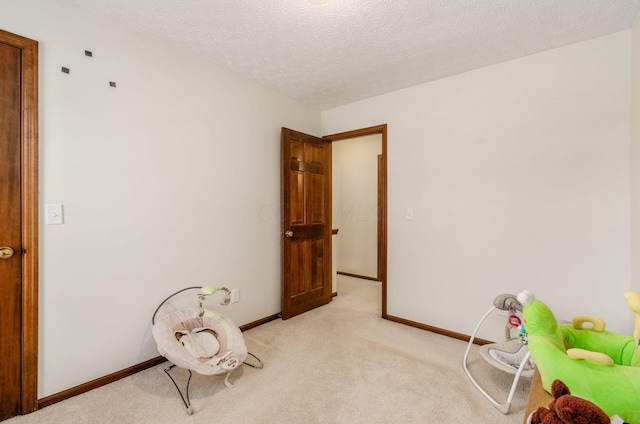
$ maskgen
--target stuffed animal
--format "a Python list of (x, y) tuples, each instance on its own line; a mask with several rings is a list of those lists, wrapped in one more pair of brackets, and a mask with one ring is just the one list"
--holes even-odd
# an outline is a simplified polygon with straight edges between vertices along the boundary
[[(603, 321), (587, 316), (577, 317), (573, 324), (558, 324), (551, 310), (542, 302), (534, 298), (532, 293), (526, 291), (518, 294), (518, 301), (523, 304), (523, 315), (528, 334), (530, 353), (539, 371), (544, 389), (551, 393), (552, 382), (558, 378), (570, 387), (573, 394), (596, 404), (609, 416), (618, 415), (631, 424), (640, 424), (640, 360), (638, 360), (637, 341), (633, 337), (605, 331)], [(593, 328), (584, 328), (584, 322), (593, 322)], [(628, 295), (627, 300), (630, 304), (636, 301), (634, 296), (630, 301)]]
[(551, 392), (554, 399), (549, 405), (548, 409), (540, 406), (532, 415), (531, 420), (531, 424), (611, 424), (611, 420), (603, 410), (593, 403), (587, 400), (572, 395), (568, 387), (561, 380), (554, 380), (551, 387)]

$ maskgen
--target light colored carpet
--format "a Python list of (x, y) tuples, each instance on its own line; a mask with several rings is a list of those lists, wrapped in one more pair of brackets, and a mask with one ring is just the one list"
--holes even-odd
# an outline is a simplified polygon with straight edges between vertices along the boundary
[[(227, 390), (222, 377), (194, 375), (190, 392), (194, 414), (187, 415), (177, 392), (162, 370), (166, 365), (155, 367), (108, 385), (53, 405), (31, 414), (10, 419), (2, 424), (69, 423), (146, 423), (161, 424), (188, 423), (296, 423), (522, 423), (530, 380), (522, 380), (518, 385), (510, 414), (504, 415), (494, 408), (470, 383), (463, 371), (461, 363), (466, 346), (465, 342), (380, 319), (380, 283), (339, 276), (339, 294), (330, 304), (286, 321), (276, 320), (243, 333), (249, 350), (265, 363), (263, 370), (242, 366), (229, 378), (236, 386)], [(501, 401), (505, 400), (513, 378), (481, 360), (475, 347), (468, 367), (487, 390)], [(184, 384), (187, 372), (177, 368), (172, 371)]]

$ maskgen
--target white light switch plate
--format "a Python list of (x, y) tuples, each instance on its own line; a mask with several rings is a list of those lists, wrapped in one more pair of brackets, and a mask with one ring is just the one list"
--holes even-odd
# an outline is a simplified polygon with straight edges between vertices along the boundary
[(47, 225), (59, 225), (64, 223), (63, 210), (63, 204), (47, 204), (45, 207), (45, 221)]
[(406, 220), (413, 220), (414, 216), (413, 208), (407, 208), (406, 211)]

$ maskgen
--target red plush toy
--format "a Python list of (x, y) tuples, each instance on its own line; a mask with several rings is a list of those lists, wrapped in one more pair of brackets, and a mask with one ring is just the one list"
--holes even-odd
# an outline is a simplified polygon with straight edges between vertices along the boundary
[(540, 406), (532, 415), (531, 420), (531, 424), (611, 424), (611, 420), (603, 410), (593, 403), (587, 400), (571, 395), (569, 388), (561, 380), (556, 380), (552, 382), (551, 393), (554, 399), (549, 405), (548, 409)]

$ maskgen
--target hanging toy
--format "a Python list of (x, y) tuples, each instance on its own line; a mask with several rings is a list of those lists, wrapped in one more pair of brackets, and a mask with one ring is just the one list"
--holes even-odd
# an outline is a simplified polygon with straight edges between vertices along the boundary
[(518, 334), (521, 340), (522, 344), (528, 344), (528, 335), (526, 331), (525, 324), (523, 323), (518, 326), (519, 334)]
[(514, 314), (513, 314), (509, 316), (507, 326), (509, 329), (518, 328), (522, 323), (522, 321), (520, 317)]

